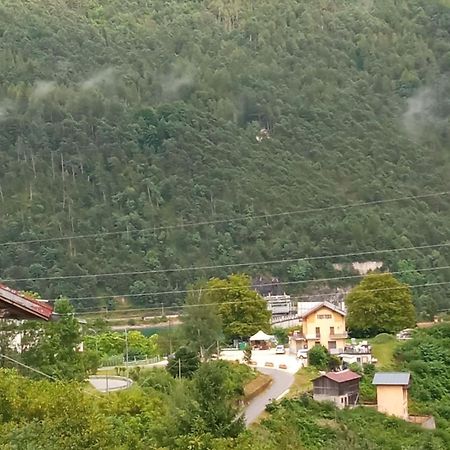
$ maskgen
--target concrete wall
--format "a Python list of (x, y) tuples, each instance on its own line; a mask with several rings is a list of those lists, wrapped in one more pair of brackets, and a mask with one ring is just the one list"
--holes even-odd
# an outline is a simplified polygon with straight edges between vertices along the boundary
[(408, 421), (408, 403), (407, 388), (404, 386), (389, 386), (379, 385), (377, 388), (377, 407), (378, 411), (386, 414), (395, 416)]
[(348, 404), (348, 399), (346, 395), (340, 396), (334, 396), (318, 394), (313, 394), (313, 399), (316, 401), (326, 401), (334, 403), (339, 409), (342, 409), (349, 405)]

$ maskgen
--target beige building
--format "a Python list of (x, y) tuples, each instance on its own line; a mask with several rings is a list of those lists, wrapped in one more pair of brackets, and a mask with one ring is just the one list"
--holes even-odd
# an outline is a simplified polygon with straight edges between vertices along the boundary
[(290, 351), (297, 354), (301, 350), (306, 350), (310, 349), (315, 345), (322, 345), (328, 349), (331, 354), (339, 354), (344, 350), (345, 342), (348, 337), (346, 329), (345, 312), (328, 302), (321, 302), (305, 313), (302, 317), (302, 331), (293, 333), (290, 337)]
[(383, 413), (401, 418), (408, 421), (408, 390), (410, 383), (410, 373), (402, 372), (381, 372), (374, 375), (373, 383), (377, 389), (377, 407), (378, 411)]

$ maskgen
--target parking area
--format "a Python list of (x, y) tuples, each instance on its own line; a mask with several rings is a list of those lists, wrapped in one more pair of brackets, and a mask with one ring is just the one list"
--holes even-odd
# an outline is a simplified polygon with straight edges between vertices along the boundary
[[(287, 349), (285, 354), (275, 354), (275, 348), (265, 350), (252, 350), (252, 361), (256, 362), (256, 367), (269, 367), (265, 364), (273, 364), (273, 366), (268, 366), (280, 370), (280, 364), (286, 366), (286, 368), (281, 369), (290, 373), (294, 374), (302, 367), (302, 363), (297, 359), (295, 355), (287, 353)], [(221, 359), (232, 361), (240, 360), (238, 361), (243, 363), (243, 351), (239, 350), (223, 350), (220, 355)]]

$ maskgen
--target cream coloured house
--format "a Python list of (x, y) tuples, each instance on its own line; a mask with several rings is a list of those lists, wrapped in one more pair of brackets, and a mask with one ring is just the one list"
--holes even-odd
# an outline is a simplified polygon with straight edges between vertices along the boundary
[(310, 349), (315, 345), (322, 345), (328, 349), (331, 354), (339, 354), (344, 350), (345, 342), (348, 337), (345, 319), (346, 313), (329, 302), (321, 302), (302, 315), (302, 331), (293, 333), (290, 337), (290, 351), (297, 354), (301, 350), (306, 350)]

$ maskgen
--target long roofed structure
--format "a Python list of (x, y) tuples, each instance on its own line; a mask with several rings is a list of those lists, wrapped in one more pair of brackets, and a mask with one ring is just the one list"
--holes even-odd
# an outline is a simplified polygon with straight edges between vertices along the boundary
[(50, 321), (53, 314), (53, 308), (41, 301), (36, 300), (4, 285), (0, 284), (0, 318), (39, 320)]

